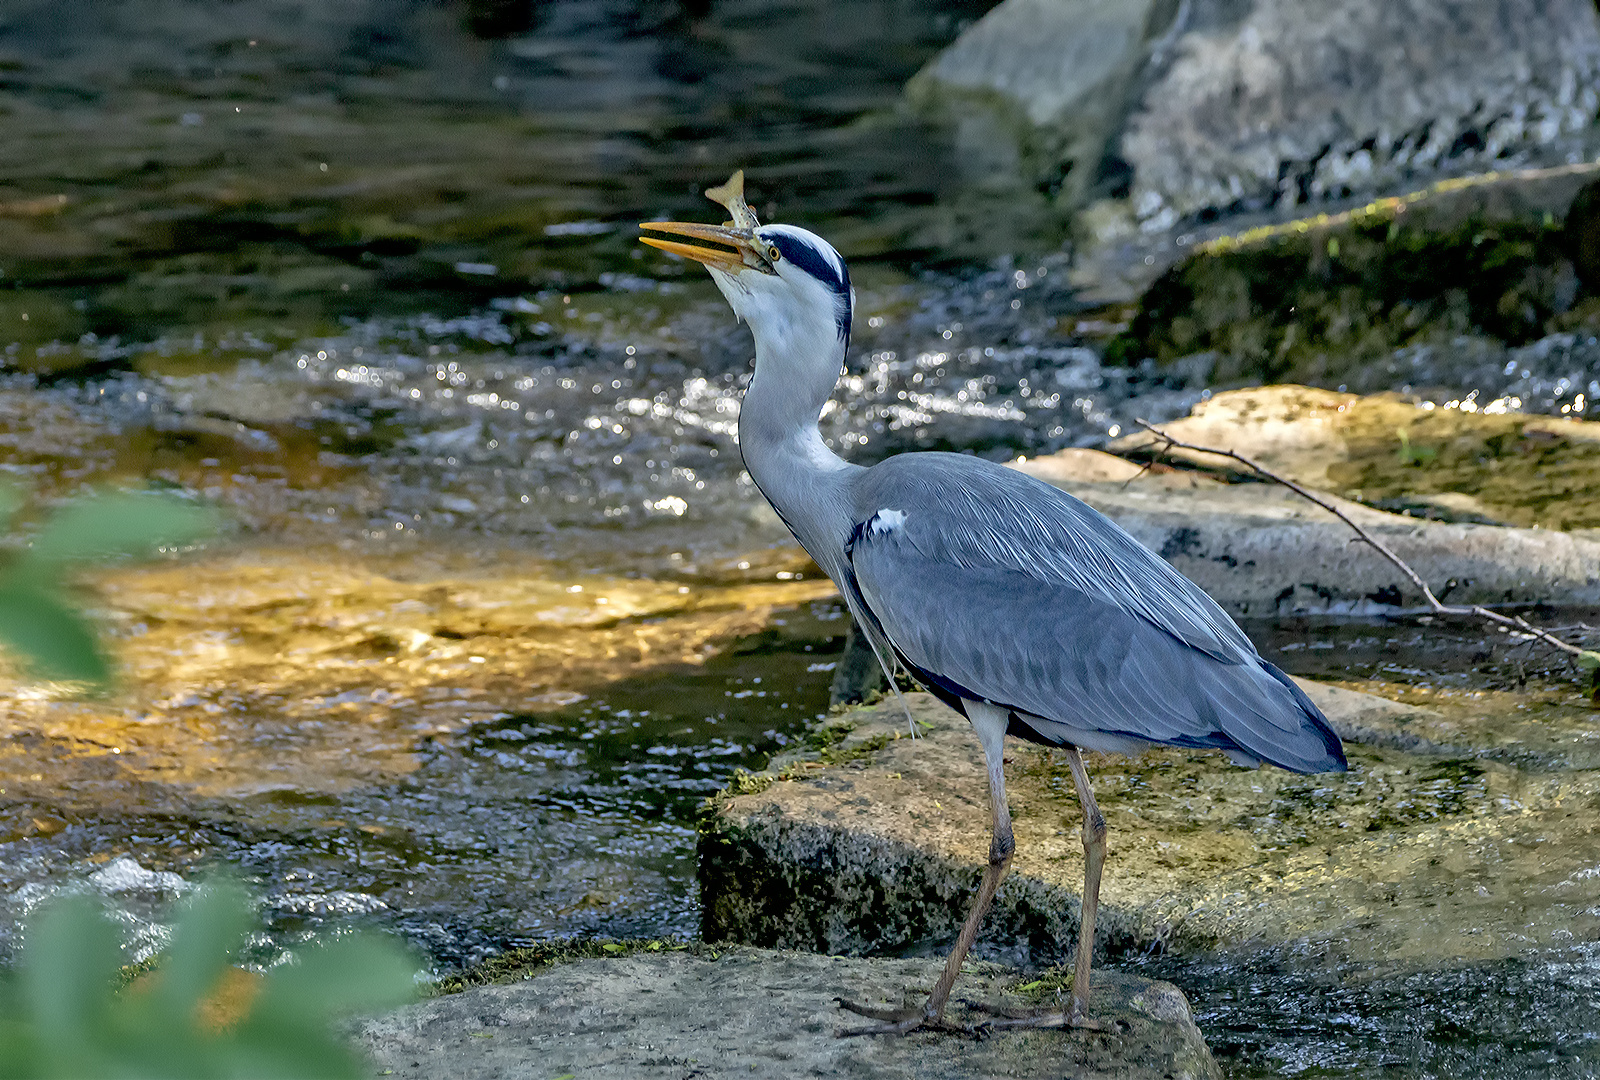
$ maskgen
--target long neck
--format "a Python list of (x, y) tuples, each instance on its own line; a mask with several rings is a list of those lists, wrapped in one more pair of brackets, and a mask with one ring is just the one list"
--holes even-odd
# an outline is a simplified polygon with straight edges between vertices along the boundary
[(835, 455), (823, 442), (818, 429), (818, 418), (832, 388), (818, 377), (807, 379), (791, 378), (792, 371), (775, 370), (771, 364), (763, 364), (761, 343), (758, 339), (756, 370), (741, 406), (739, 425), (740, 449), (751, 478), (813, 557), (832, 575), (832, 554), (841, 550), (850, 527), (849, 481), (862, 470)]

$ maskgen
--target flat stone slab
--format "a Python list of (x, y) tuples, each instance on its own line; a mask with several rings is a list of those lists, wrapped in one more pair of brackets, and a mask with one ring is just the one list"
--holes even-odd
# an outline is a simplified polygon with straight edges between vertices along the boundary
[[(1110, 831), (1096, 942), (1107, 955), (1289, 946), (1325, 961), (1424, 967), (1504, 958), (1600, 933), (1600, 831), (1591, 809), (1600, 795), (1592, 714), (1528, 718), (1518, 733), (1543, 749), (1507, 747), (1505, 729), (1524, 705), (1478, 694), (1425, 711), (1345, 689), (1304, 683), (1348, 739), (1349, 774), (1302, 776), (1271, 768), (1242, 770), (1215, 753), (1159, 748), (1137, 758), (1089, 754), (1087, 766)], [(987, 790), (980, 748), (966, 720), (925, 694), (905, 695), (920, 737), (910, 739), (905, 714), (893, 699), (841, 717), (851, 734), (824, 752), (831, 762), (792, 759), (722, 796), (700, 842), (705, 938), (834, 953), (900, 953), (953, 940), (981, 875), (989, 838)], [(1075, 948), (1082, 884), (1081, 812), (1060, 751), (1010, 742), (1006, 781), (1017, 841), (1015, 861), (980, 935), (979, 954), (1019, 963), (1064, 963)], [(1528, 729), (1535, 718), (1551, 729), (1542, 736)]]
[[(1389, 614), (1423, 607), (1421, 597), (1395, 567), (1358, 540), (1347, 524), (1287, 489), (1263, 483), (1228, 484), (1202, 474), (1168, 471), (1121, 479), (1116, 467), (1081, 449), (1064, 458), (1047, 457), (1012, 463), (1017, 468), (1070, 492), (1112, 519), (1171, 564), (1237, 617), (1266, 617), (1299, 614)], [(1425, 520), (1377, 510), (1335, 498), (1340, 507), (1405, 559), (1449, 603), (1543, 603), (1568, 606), (1600, 604), (1600, 543), (1588, 536), (1547, 530)]]
[[(358, 1039), (370, 1055), (378, 1075), (434, 1080), (579, 1077), (775, 1080), (803, 1077), (850, 1077), (865, 1080), (960, 1080), (996, 1076), (1058, 1080), (1202, 1080), (1221, 1076), (1192, 1019), (1185, 995), (1169, 984), (1114, 972), (1094, 974), (1094, 1012), (1109, 1031), (1008, 1031), (979, 1040), (950, 1035), (838, 1038), (835, 1030), (859, 1020), (834, 1005), (835, 996), (893, 1005), (925, 996), (939, 973), (940, 961), (860, 959), (736, 948), (719, 954), (658, 953), (576, 962), (549, 968), (524, 981), (434, 998), (358, 1025)], [(1025, 979), (993, 964), (971, 963), (957, 984), (954, 997), (1014, 1008), (1039, 1004), (1011, 991)], [(954, 1007), (951, 1019), (983, 1019)]]
[[(1363, 396), (1289, 384), (1225, 391), (1195, 405), (1191, 414), (1161, 425), (1162, 430), (1187, 443), (1237, 452), (1290, 479), (1383, 510), (1408, 512), (1411, 516), (1567, 531), (1600, 528), (1600, 422), (1514, 411), (1506, 401), (1436, 402), (1389, 392)], [(1241, 463), (1219, 455), (1162, 446), (1156, 436), (1142, 429), (1115, 441), (1113, 450), (1143, 460), (1154, 454), (1223, 475), (1250, 475)]]

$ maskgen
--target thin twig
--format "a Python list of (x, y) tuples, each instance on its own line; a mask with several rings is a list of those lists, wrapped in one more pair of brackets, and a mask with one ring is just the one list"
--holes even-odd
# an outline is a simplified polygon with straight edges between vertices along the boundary
[(1521, 616), (1506, 616), (1478, 605), (1449, 605), (1441, 602), (1417, 572), (1389, 547), (1327, 498), (1233, 450), (1223, 450), (1184, 442), (1142, 419), (1135, 419), (1135, 423), (1163, 441), (1165, 450), (1174, 448), (1230, 459), (1240, 463), (1262, 478), (1283, 486), (1331, 513), (1350, 527), (1362, 541), (1370, 546), (1403, 573), (1419, 591), (1433, 612), (1440, 615), (1478, 618), (1528, 634), (1552, 647), (1575, 657), (1584, 656), (1588, 651), (1561, 640), (1548, 631), (1530, 624)]

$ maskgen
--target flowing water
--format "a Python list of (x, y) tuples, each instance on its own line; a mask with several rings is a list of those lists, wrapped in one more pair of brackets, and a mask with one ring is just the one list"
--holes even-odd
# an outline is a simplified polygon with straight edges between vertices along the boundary
[[(450, 968), (519, 942), (573, 934), (654, 935), (695, 932), (694, 823), (699, 800), (795, 738), (822, 712), (847, 621), (742, 472), (734, 435), (749, 338), (699, 271), (638, 248), (630, 222), (665, 215), (713, 220), (697, 190), (745, 165), (758, 210), (834, 236), (851, 256), (859, 299), (850, 367), (822, 423), (830, 444), (862, 462), (907, 449), (956, 449), (1002, 458), (1107, 442), (1134, 419), (1179, 416), (1208, 391), (1183, 375), (1103, 365), (1120, 313), (1082, 310), (1059, 255), (1001, 255), (953, 266), (938, 259), (977, 248), (938, 213), (950, 175), (939, 138), (893, 110), (902, 81), (987, 5), (969, 0), (872, 3), (844, 21), (827, 5), (555, 4), (499, 30), (517, 4), (395, 12), (376, 2), (287, 31), (249, 4), (226, 26), (181, 5), (152, 4), (135, 26), (88, 5), (71, 33), (38, 4), (0, 27), (8, 140), (1, 149), (0, 466), (40, 507), (99, 485), (157, 485), (218, 503), (230, 513), (226, 535), (183, 562), (100, 570), (84, 583), (124, 661), (123, 690), (89, 703), (16, 683), (0, 719), (0, 950), (13, 951), (28, 912), (66, 889), (112, 897), (135, 957), (159, 945), (172, 902), (217, 866), (246, 874), (262, 899), (262, 962), (314, 930), (363, 922), (396, 930)], [(1592, 946), (1464, 970), (1367, 974), (1306, 966), (1291, 955), (1150, 961), (1191, 991), (1210, 1040), (1238, 1069), (1315, 1075), (1581, 1075), (1596, 1036)], [(1513, 353), (1407, 354), (1393, 381), (1555, 412), (1563, 395), (1600, 377), (1600, 349), (1566, 337)], [(1356, 679), (1390, 666), (1435, 670), (1439, 640), (1408, 626), (1251, 628), (1293, 670)], [(1384, 655), (1296, 650), (1350, 633)]]

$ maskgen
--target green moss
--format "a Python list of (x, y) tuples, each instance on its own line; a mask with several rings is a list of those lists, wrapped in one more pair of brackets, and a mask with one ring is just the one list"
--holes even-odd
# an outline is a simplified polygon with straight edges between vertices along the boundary
[(732, 800), (742, 796), (761, 793), (776, 783), (800, 779), (811, 769), (826, 766), (836, 766), (867, 758), (882, 749), (899, 734), (880, 732), (852, 742), (850, 738), (857, 726), (855, 722), (841, 718), (864, 706), (854, 706), (832, 716), (830, 720), (812, 729), (802, 738), (799, 758), (789, 760), (776, 769), (757, 773), (736, 770), (729, 784), (703, 803), (700, 821), (700, 834), (705, 835), (719, 812)]
[(1010, 987), (1009, 991), (1031, 1002), (1038, 1003), (1064, 997), (1069, 994), (1075, 980), (1073, 967), (1063, 965), (1050, 968)]
[(1476, 499), (1491, 520), (1519, 526), (1564, 529), (1600, 527), (1600, 443), (1580, 437), (1574, 428), (1514, 414), (1488, 416), (1451, 409), (1422, 410), (1408, 407), (1396, 414), (1396, 410), (1350, 408), (1339, 430), (1348, 448), (1348, 460), (1327, 467), (1329, 486), (1347, 495), (1386, 509), (1406, 509), (1405, 503), (1434, 495), (1466, 495)]
[(1478, 212), (1452, 223), (1409, 221), (1374, 213), (1339, 224), (1283, 233), (1257, 244), (1210, 247), (1172, 268), (1145, 293), (1128, 329), (1110, 344), (1108, 359), (1125, 364), (1151, 357), (1161, 364), (1203, 352), (1218, 354), (1212, 381), (1261, 380), (1332, 383), (1362, 364), (1386, 357), (1397, 347), (1473, 333), (1517, 345), (1593, 320), (1593, 296), (1580, 285), (1567, 254), (1570, 246), (1564, 226), (1543, 214), (1498, 221)]
[(458, 974), (444, 978), (435, 984), (434, 991), (439, 995), (459, 993), (477, 986), (497, 985), (522, 981), (551, 966), (587, 959), (616, 958), (646, 953), (687, 952), (691, 955), (717, 957), (718, 951), (700, 942), (671, 938), (630, 938), (626, 939), (576, 939), (544, 942), (508, 950)]

